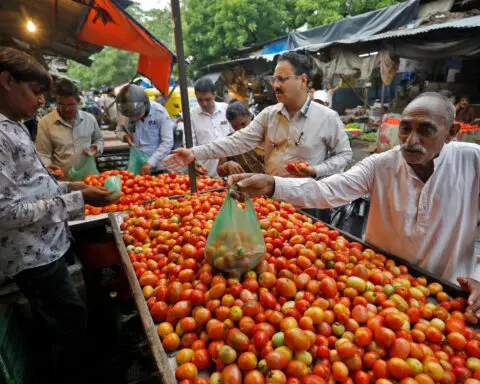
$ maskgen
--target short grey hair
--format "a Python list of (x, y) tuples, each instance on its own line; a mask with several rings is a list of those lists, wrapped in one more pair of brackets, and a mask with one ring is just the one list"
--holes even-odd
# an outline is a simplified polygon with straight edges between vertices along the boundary
[(451, 127), (455, 120), (456, 114), (456, 110), (455, 106), (450, 99), (444, 96), (443, 94), (435, 92), (425, 92), (416, 97), (414, 101), (419, 99), (428, 97), (436, 99), (442, 102), (445, 106), (444, 112), (445, 116), (445, 123), (447, 130)]

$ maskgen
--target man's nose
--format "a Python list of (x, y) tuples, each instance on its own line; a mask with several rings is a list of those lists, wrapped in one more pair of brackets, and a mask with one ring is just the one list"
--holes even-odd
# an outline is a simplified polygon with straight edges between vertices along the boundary
[(420, 143), (419, 136), (416, 131), (417, 130), (413, 130), (408, 136), (406, 142), (408, 146), (413, 146), (411, 145), (419, 144)]

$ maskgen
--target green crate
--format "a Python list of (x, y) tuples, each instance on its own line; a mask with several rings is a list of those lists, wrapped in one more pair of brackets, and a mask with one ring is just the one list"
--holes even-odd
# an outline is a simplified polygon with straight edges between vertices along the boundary
[(30, 383), (29, 372), (27, 361), (27, 350), (18, 319), (12, 305), (0, 305), (0, 370), (1, 378), (0, 382), (7, 384), (26, 384)]

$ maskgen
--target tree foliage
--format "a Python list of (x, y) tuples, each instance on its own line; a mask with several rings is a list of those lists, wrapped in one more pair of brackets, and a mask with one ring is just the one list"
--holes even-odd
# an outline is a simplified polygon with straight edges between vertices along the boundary
[[(206, 65), (231, 58), (239, 48), (258, 44), (287, 35), (291, 31), (306, 24), (310, 28), (334, 22), (346, 16), (351, 16), (398, 3), (398, 0), (231, 0), (182, 0), (182, 16), (185, 50), (186, 56), (194, 56), (194, 61), (190, 68), (192, 73)], [(90, 68), (71, 61), (69, 63), (68, 76), (81, 82), (83, 87), (93, 87), (97, 88), (127, 82), (135, 75), (138, 55), (112, 48), (107, 48), (98, 54), (93, 56), (94, 62)], [(143, 11), (135, 4), (128, 8), (128, 12), (169, 48), (175, 50), (171, 13), (171, 9), (157, 9)]]
[(185, 42), (188, 54), (195, 57), (194, 67), (198, 68), (229, 57), (232, 51), (241, 47), (263, 42), (283, 36), (288, 32), (290, 19), (287, 5), (291, 5), (292, 1), (278, 0), (189, 0), (184, 3)]
[[(85, 88), (102, 88), (109, 86), (118, 85), (129, 81), (135, 76), (138, 60), (138, 54), (121, 50), (114, 48), (107, 47), (99, 53), (93, 56), (93, 64), (89, 67), (83, 65), (72, 61), (68, 61), (68, 68), (67, 75), (71, 78), (79, 81), (81, 86)], [(128, 12), (148, 30), (153, 35), (169, 48), (173, 50), (173, 29), (170, 9), (154, 9), (147, 11), (142, 11), (135, 3), (132, 6), (128, 8)]]

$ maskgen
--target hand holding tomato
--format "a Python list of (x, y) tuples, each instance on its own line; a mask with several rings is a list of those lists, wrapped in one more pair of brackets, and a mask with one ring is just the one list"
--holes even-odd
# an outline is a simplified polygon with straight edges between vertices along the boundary
[(87, 156), (96, 156), (98, 153), (98, 146), (95, 144), (93, 144), (89, 147), (91, 148), (84, 148), (83, 151), (84, 155)]
[(467, 312), (474, 313), (476, 317), (480, 318), (480, 282), (470, 278), (459, 277), (457, 280), (464, 290), (469, 291), (470, 295), (468, 299), (468, 303)]
[(179, 148), (172, 151), (172, 154), (167, 157), (164, 162), (165, 166), (170, 169), (177, 171), (189, 164), (193, 162), (195, 158), (192, 148)]
[(308, 162), (304, 161), (301, 161), (297, 163), (293, 162), (288, 163), (286, 168), (289, 173), (293, 176), (298, 177), (311, 177), (315, 178), (316, 176), (316, 172), (315, 168), (311, 167)]
[(201, 163), (195, 163), (195, 169), (197, 173), (201, 175), (205, 175), (208, 171), (208, 169), (200, 164)]
[(57, 166), (51, 165), (47, 167), (47, 168), (50, 174), (52, 175), (58, 180), (62, 178), (63, 178), (63, 171)]
[(149, 163), (145, 163), (140, 169), (140, 174), (143, 175), (150, 175), (152, 167)]

